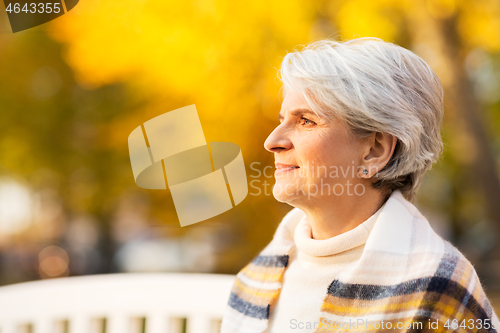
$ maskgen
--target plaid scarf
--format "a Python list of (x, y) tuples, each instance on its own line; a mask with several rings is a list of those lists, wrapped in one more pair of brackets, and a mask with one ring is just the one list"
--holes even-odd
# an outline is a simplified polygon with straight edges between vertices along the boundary
[[(459, 251), (433, 231), (425, 217), (421, 215), (417, 208), (403, 197), (400, 191), (394, 191), (382, 209), (368, 238), (361, 256), (357, 263), (333, 278), (327, 290), (320, 310), (320, 318), (311, 318), (312, 327), (306, 332), (356, 331), (371, 332), (394, 332), (421, 331), (444, 332), (448, 331), (467, 332), (497, 332), (500, 328), (500, 323), (488, 300), (472, 265)], [(237, 274), (222, 323), (221, 333), (262, 333), (268, 326), (271, 305), (277, 300), (281, 287), (281, 280), (288, 263), (288, 251), (294, 246), (293, 237), (283, 221), (278, 228), (272, 241), (257, 257)], [(283, 332), (288, 331), (291, 327), (284, 327)]]

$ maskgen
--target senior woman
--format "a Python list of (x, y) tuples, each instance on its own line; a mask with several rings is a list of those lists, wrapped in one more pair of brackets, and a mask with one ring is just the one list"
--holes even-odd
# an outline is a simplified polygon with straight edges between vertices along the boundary
[(432, 230), (427, 220), (412, 203), (424, 175), (438, 159), (443, 149), (440, 132), (443, 114), (443, 91), (439, 79), (429, 66), (415, 54), (403, 48), (376, 38), (361, 38), (343, 42), (325, 40), (314, 42), (302, 50), (287, 54), (283, 60), (280, 72), (283, 85), (284, 100), (279, 115), (280, 123), (265, 141), (265, 148), (274, 154), (276, 183), (273, 192), (276, 199), (295, 207), (282, 220), (270, 244), (249, 264), (237, 276), (223, 320), (221, 332), (316, 332), (357, 330), (366, 332), (379, 331), (494, 331), (500, 328), (500, 324), (483, 290), (473, 267), (461, 253)]

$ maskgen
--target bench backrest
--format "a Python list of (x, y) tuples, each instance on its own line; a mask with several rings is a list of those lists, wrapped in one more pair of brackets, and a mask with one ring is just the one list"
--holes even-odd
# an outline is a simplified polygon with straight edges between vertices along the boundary
[(231, 275), (160, 273), (143, 274), (116, 274), (63, 278), (23, 283), (0, 287), (0, 333), (183, 333), (219, 333), (220, 323), (235, 277)]

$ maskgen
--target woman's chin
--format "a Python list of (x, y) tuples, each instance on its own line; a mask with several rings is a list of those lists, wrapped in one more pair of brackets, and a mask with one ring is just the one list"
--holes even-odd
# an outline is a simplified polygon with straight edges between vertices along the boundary
[(294, 200), (294, 199), (297, 195), (295, 194), (297, 194), (294, 188), (289, 184), (281, 184), (280, 182), (276, 182), (276, 183), (273, 188), (273, 195), (276, 200), (280, 202), (287, 203), (289, 203)]
[(281, 194), (278, 195), (278, 194), (273, 193), (274, 198), (279, 202), (286, 203), (287, 203), (291, 200), (290, 199), (288, 196)]

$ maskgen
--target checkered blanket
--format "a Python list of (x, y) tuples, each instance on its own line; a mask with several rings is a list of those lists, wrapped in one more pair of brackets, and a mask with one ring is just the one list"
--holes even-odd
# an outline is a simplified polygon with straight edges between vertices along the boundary
[[(361, 257), (356, 264), (333, 278), (319, 310), (320, 318), (310, 318), (318, 324), (310, 332), (352, 331), (373, 332), (449, 332), (500, 332), (500, 323), (488, 300), (472, 265), (459, 251), (433, 231), (425, 217), (421, 215), (417, 208), (403, 197), (400, 191), (395, 191), (383, 207), (366, 243)], [(282, 277), (288, 263), (288, 251), (294, 246), (293, 237), (283, 221), (278, 228), (272, 242), (250, 263), (237, 275), (222, 323), (221, 333), (255, 333), (264, 331), (268, 325), (271, 305), (279, 295)]]

